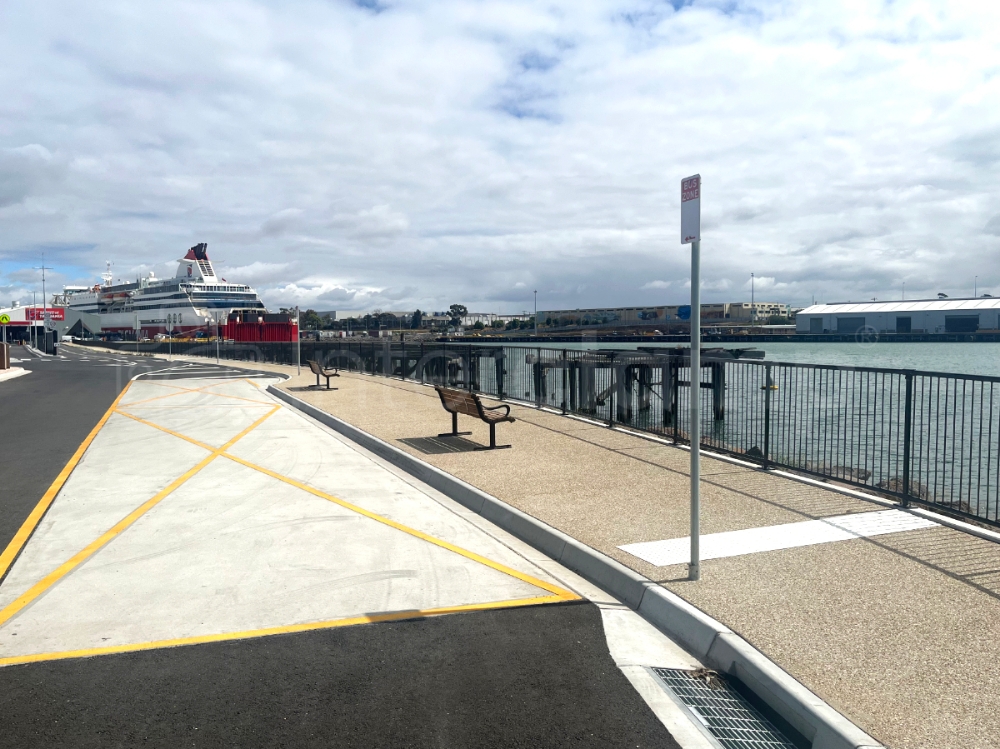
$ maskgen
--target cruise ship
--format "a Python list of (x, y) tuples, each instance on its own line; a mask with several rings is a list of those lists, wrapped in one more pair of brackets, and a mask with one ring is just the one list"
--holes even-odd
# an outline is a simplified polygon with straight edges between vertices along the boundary
[(207, 252), (207, 243), (201, 243), (191, 248), (179, 262), (175, 277), (158, 280), (152, 273), (133, 282), (112, 284), (110, 270), (103, 275), (102, 282), (91, 287), (67, 286), (57, 303), (70, 309), (99, 316), (102, 332), (130, 332), (140, 330), (143, 337), (169, 332), (181, 336), (203, 331), (209, 332), (216, 321), (225, 322), (232, 312), (241, 312), (244, 320), (257, 314), (262, 320), (267, 311), (254, 289), (249, 286), (231, 283), (217, 277)]

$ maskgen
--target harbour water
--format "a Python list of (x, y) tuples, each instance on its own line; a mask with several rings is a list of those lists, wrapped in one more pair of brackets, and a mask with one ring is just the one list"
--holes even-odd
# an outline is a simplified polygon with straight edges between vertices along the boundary
[[(777, 343), (717, 344), (723, 348), (755, 348), (764, 350), (766, 361), (896, 369), (910, 369), (922, 371), (993, 376), (1000, 377), (1000, 343), (963, 343), (953, 342), (931, 343), (866, 342), (852, 343), (811, 343), (790, 341)], [(552, 343), (542, 344), (542, 348), (577, 350), (613, 349), (630, 350), (641, 348), (674, 348), (682, 344), (592, 343), (586, 342), (581, 344)], [(521, 343), (512, 345), (529, 347), (533, 344)]]
[(994, 343), (805, 343), (756, 343), (756, 347), (765, 351), (766, 360), (784, 362), (901, 369), (993, 376), (1000, 376), (1000, 344)]

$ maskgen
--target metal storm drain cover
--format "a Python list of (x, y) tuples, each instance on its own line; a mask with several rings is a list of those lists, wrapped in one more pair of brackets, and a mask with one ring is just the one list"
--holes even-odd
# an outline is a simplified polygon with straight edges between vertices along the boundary
[(652, 668), (654, 672), (678, 701), (686, 707), (724, 749), (800, 749), (801, 744), (793, 743), (758, 710), (728, 684), (722, 676), (706, 669), (695, 671), (661, 668)]

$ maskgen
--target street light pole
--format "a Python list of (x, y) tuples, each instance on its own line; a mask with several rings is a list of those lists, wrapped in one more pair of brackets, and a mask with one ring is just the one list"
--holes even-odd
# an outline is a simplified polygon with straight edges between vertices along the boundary
[(751, 276), (751, 324), (753, 325), (756, 321), (756, 314), (754, 298), (754, 274), (752, 271)]
[[(44, 253), (42, 256), (42, 266), (34, 268), (42, 271), (43, 315), (43, 335), (47, 342), (48, 318), (45, 279), (45, 270), (53, 269), (44, 265)], [(36, 349), (37, 347), (37, 335), (36, 337)]]
[(297, 375), (301, 375), (301, 339), (300, 316), (299, 306), (297, 304), (296, 308), (296, 359)]
[(537, 339), (538, 331), (537, 306), (537, 290), (534, 290), (534, 335)]

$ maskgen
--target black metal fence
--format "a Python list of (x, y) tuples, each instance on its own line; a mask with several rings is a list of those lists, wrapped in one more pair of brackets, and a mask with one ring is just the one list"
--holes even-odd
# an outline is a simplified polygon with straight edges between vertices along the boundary
[[(691, 393), (697, 393), (704, 446), (769, 467), (783, 468), (870, 489), (898, 498), (903, 504), (919, 503), (994, 525), (1000, 525), (1000, 378), (900, 370), (796, 364), (704, 356), (694, 391), (687, 349), (570, 350), (525, 346), (333, 340), (301, 343), (302, 364), (311, 359), (352, 371), (469, 389), (498, 398), (522, 401), (653, 434), (681, 443), (688, 442)], [(227, 344), (218, 347), (222, 359), (294, 364), (295, 343)], [(173, 352), (216, 356), (214, 343), (173, 344)], [(146, 344), (139, 349), (166, 352), (166, 344)]]

